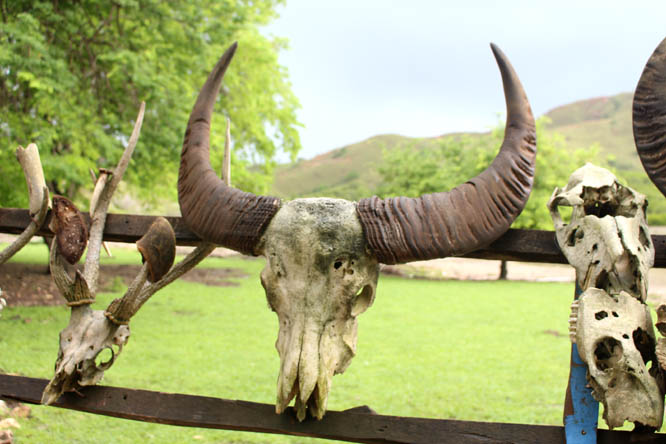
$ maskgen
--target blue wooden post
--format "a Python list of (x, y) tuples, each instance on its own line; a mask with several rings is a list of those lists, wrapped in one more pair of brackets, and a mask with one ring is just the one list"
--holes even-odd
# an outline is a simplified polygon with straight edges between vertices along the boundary
[[(599, 404), (592, 396), (592, 389), (587, 387), (587, 366), (581, 359), (579, 355), (577, 345), (573, 344), (571, 350), (571, 357), (569, 381), (565, 401), (564, 413), (565, 443), (570, 444), (597, 444), (597, 431), (599, 408)], [(578, 299), (582, 291), (576, 282), (575, 299)]]

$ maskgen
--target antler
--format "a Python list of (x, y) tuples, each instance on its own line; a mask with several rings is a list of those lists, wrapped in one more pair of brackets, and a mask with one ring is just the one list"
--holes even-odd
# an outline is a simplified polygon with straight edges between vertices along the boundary
[(27, 148), (19, 146), (16, 151), (17, 158), (24, 172), (29, 194), (29, 211), (32, 221), (13, 243), (0, 253), (0, 264), (5, 262), (27, 244), (41, 226), (45, 220), (49, 204), (48, 194), (48, 190), (46, 186), (38, 149), (35, 144), (29, 144)]
[[(69, 325), (60, 333), (60, 349), (54, 377), (45, 388), (42, 398), (43, 404), (52, 404), (64, 392), (83, 386), (96, 384), (115, 361), (130, 337), (129, 321), (152, 295), (194, 267), (217, 247), (214, 243), (202, 242), (179, 263), (172, 267), (175, 256), (175, 237), (172, 227), (164, 217), (158, 217), (137, 244), (144, 263), (122, 298), (113, 300), (105, 310), (91, 310), (90, 305), (94, 300), (98, 277), (100, 248), (108, 206), (112, 195), (126, 168), (137, 140), (144, 109), (143, 103), (132, 136), (124, 153), (115, 171), (101, 170), (93, 193), (90, 212), (93, 219), (87, 256), (83, 273), (77, 271), (74, 279), (70, 278), (63, 266), (61, 252), (55, 240), (50, 262), (53, 276), (57, 286), (72, 308), (72, 314)], [(105, 349), (111, 350), (111, 359), (100, 365), (95, 364), (96, 357)], [(229, 171), (229, 135), (227, 135), (223, 170)], [(230, 181), (228, 172), (224, 181)], [(113, 346), (117, 346), (119, 351), (115, 352)]]
[[(102, 378), (104, 371), (110, 368), (129, 337), (129, 328), (110, 322), (101, 310), (92, 310), (90, 306), (95, 297), (99, 273), (99, 258), (108, 207), (113, 194), (127, 167), (137, 142), (146, 105), (142, 101), (132, 134), (115, 171), (101, 170), (94, 189), (90, 212), (92, 219), (86, 259), (82, 272), (77, 270), (73, 280), (64, 268), (63, 259), (73, 264), (79, 261), (88, 240), (88, 231), (79, 210), (66, 198), (58, 196), (53, 198), (54, 215), (51, 227), (55, 234), (51, 250), (50, 267), (56, 285), (72, 310), (69, 325), (60, 333), (60, 347), (54, 376), (43, 392), (42, 403), (49, 404), (55, 402), (62, 393), (83, 386), (96, 384)], [(112, 356), (110, 360), (98, 366), (95, 361), (100, 352), (110, 349)], [(119, 347), (118, 353), (114, 351), (113, 346)]]

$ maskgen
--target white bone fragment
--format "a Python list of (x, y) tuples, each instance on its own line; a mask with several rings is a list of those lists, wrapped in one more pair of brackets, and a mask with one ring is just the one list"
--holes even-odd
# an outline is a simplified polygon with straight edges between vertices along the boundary
[(357, 214), (355, 203), (337, 199), (318, 198), (314, 199), (299, 199), (285, 203), (272, 220), (261, 240), (260, 249), (268, 261), (260, 276), (265, 289), (269, 305), (278, 315), (279, 331), (276, 346), (281, 362), (278, 384), (276, 411), (282, 413), (294, 397), (298, 420), (303, 421), (308, 410), (312, 416), (321, 419), (325, 412), (333, 375), (345, 371), (356, 351), (357, 329), (357, 317), (371, 305), (374, 299), (379, 269), (378, 262), (369, 252)]

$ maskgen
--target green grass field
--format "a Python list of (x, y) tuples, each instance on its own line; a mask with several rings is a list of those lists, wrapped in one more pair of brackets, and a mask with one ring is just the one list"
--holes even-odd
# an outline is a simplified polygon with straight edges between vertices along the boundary
[[(358, 352), (345, 374), (334, 377), (328, 409), (341, 410), (365, 404), (382, 414), (532, 424), (561, 424), (563, 399), (567, 381), (570, 345), (567, 334), (567, 318), (573, 291), (572, 284), (517, 282), (478, 282), (414, 280), (381, 276), (374, 306), (359, 318)], [(258, 277), (264, 260), (230, 259), (207, 259), (200, 267), (240, 267), (252, 276), (238, 281), (239, 287), (212, 287), (178, 281), (152, 297), (131, 322), (132, 338), (112, 368), (106, 374), (101, 384), (269, 403), (274, 403), (279, 360), (273, 345), (277, 335), (277, 317), (269, 310)], [(15, 431), (16, 442), (121, 443), (149, 442), (162, 443), (198, 442), (207, 443), (278, 443), (325, 442), (320, 440), (269, 435), (177, 427), (129, 421), (49, 407), (32, 406), (32, 418), (21, 421), (21, 428)], [(58, 332), (68, 323), (67, 307), (24, 307), (3, 309), (0, 321), (0, 371), (50, 379), (57, 352)], [(12, 260), (46, 263), (46, 247), (32, 244)], [(138, 253), (121, 250), (105, 263), (139, 263)], [(94, 308), (103, 309), (116, 294), (100, 294)]]

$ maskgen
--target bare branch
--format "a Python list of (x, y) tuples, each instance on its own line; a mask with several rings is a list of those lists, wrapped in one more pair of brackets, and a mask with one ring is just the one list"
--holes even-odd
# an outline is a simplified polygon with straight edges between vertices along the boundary
[(129, 163), (138, 139), (143, 119), (145, 108), (145, 102), (142, 102), (131, 137), (125, 150), (114, 172), (113, 176), (104, 188), (96, 205), (95, 213), (92, 217), (92, 221), (88, 246), (88, 250), (84, 267), (84, 276), (93, 295), (96, 293), (99, 273), (99, 258), (106, 216), (111, 199)]

